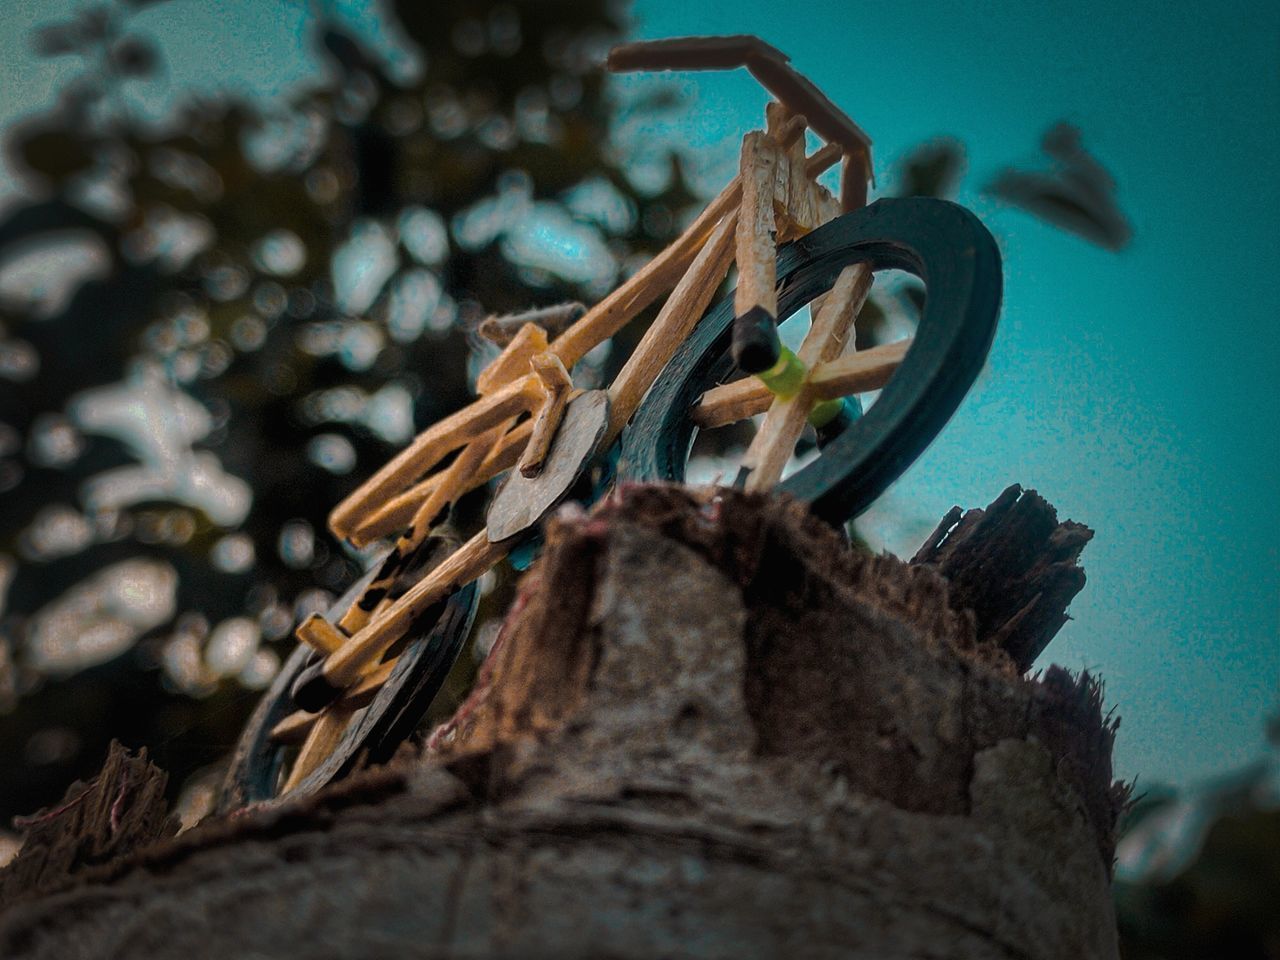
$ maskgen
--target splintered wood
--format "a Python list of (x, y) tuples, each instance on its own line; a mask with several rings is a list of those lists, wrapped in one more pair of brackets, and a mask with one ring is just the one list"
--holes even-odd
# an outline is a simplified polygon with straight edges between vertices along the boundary
[(828, 144), (810, 158), (806, 158), (803, 134), (808, 118), (792, 114), (785, 105), (775, 102), (767, 106), (767, 134), (775, 141), (773, 205), (777, 244), (799, 237), (840, 214), (839, 203), (830, 192), (816, 182), (816, 177), (842, 156), (840, 145)]

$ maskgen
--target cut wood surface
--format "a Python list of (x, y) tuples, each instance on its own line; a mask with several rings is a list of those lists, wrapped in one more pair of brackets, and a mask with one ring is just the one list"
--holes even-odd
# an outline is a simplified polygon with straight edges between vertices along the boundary
[[(1112, 725), (1103, 715), (1096, 681), (1051, 667), (1038, 679), (1023, 675), (1003, 645), (1015, 636), (994, 598), (1001, 582), (1031, 583), (1045, 563), (1073, 565), (1057, 543), (1065, 526), (1039, 497), (1015, 489), (966, 526), (952, 518), (918, 564), (860, 553), (794, 501), (728, 491), (716, 497), (680, 488), (633, 486), (590, 513), (567, 509), (551, 524), (544, 553), (525, 579), (473, 694), (432, 740), (436, 747), (273, 809), (246, 811), (84, 868), (0, 907), (0, 953), (6, 960), (305, 956), (594, 957), (1116, 958), (1116, 937), (1108, 886), (1115, 816), (1126, 795), (1109, 774)], [(953, 590), (939, 570), (967, 568), (984, 555), (990, 590)], [(986, 597), (986, 616), (961, 604)]]

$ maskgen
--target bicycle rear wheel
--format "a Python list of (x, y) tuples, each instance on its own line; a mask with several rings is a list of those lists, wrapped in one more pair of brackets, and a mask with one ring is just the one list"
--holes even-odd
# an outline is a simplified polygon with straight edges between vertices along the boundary
[[(306, 795), (345, 775), (360, 763), (385, 763), (421, 722), (462, 649), (471, 630), (478, 603), (477, 587), (473, 582), (454, 592), (436, 611), (429, 611), (411, 630), (388, 679), (369, 704), (355, 713), (333, 752), (285, 795), (280, 790), (291, 751), (291, 746), (274, 741), (272, 731), (280, 721), (297, 710), (290, 690), (301, 673), (319, 660), (319, 654), (300, 643), (264, 695), (244, 729), (223, 782), (217, 809), (222, 813), (249, 805)], [(325, 618), (335, 623), (377, 574), (377, 564), (331, 606)]]
[[(926, 299), (913, 344), (871, 408), (823, 448), (818, 458), (782, 481), (778, 489), (811, 503), (815, 513), (837, 526), (860, 513), (918, 457), (952, 416), (982, 368), (994, 335), (1002, 293), (1001, 261), (994, 239), (977, 218), (955, 203), (928, 198), (884, 199), (835, 219), (779, 250), (777, 265), (779, 318), (785, 318), (830, 289), (843, 268), (865, 262), (875, 271), (891, 269), (907, 271), (925, 282)], [(659, 376), (624, 433), (619, 478), (624, 481), (682, 481), (696, 426), (689, 414), (704, 392), (729, 379), (735, 370), (730, 351), (735, 306), (731, 293), (707, 313)]]

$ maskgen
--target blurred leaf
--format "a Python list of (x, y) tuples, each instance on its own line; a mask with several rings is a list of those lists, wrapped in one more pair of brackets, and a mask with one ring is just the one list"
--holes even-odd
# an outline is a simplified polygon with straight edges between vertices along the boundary
[(924, 197), (949, 198), (954, 195), (965, 167), (965, 156), (963, 146), (954, 139), (942, 138), (918, 147), (903, 160), (899, 186), (894, 195), (902, 197)]
[(30, 42), (33, 50), (40, 56), (49, 57), (80, 52), (82, 45), (82, 38), (74, 21), (44, 25), (36, 28), (31, 35)]
[(1145, 884), (1116, 882), (1116, 903), (1123, 955), (1127, 958), (1152, 957), (1167, 960), (1216, 960), (1220, 958), (1274, 958), (1280, 948), (1280, 811), (1255, 810), (1222, 816), (1215, 822), (1197, 859), (1181, 874), (1170, 882)]
[(43, 122), (14, 135), (11, 145), (12, 154), (15, 160), (28, 171), (56, 183), (60, 183), (90, 168), (97, 161), (93, 144), (82, 139), (77, 133), (47, 125)]
[(380, 72), (372, 60), (353, 36), (335, 23), (328, 22), (318, 25), (318, 30), (321, 48), (345, 75), (363, 72), (375, 77), (380, 76)]
[(115, 22), (113, 10), (107, 4), (98, 4), (84, 8), (80, 12), (80, 23), (85, 37), (91, 40), (104, 40), (114, 32)]
[(112, 51), (112, 60), (121, 75), (132, 77), (144, 77), (154, 73), (160, 61), (159, 51), (149, 42), (134, 35), (124, 38), (116, 44)]
[(1054, 161), (1052, 172), (1019, 171), (1014, 169), (1004, 170), (985, 188), (985, 192), (1023, 209), (1049, 223), (1074, 233), (1106, 249), (1121, 250), (1131, 240), (1132, 230), (1114, 197), (1115, 181), (1106, 169), (1083, 148), (1079, 131), (1069, 124), (1059, 123), (1046, 132), (1042, 142), (1043, 151)]

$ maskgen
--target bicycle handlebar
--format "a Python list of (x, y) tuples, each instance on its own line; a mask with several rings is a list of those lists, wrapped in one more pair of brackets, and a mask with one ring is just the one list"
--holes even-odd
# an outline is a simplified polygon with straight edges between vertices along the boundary
[(749, 35), (687, 37), (633, 42), (614, 47), (607, 57), (606, 68), (612, 72), (628, 72), (670, 70), (724, 70), (745, 67), (762, 86), (796, 113), (805, 116), (808, 125), (826, 141), (839, 144), (850, 158), (859, 158), (863, 161), (865, 181), (872, 180), (871, 139), (852, 119), (835, 105), (814, 83), (794, 69), (786, 55), (757, 37)]

